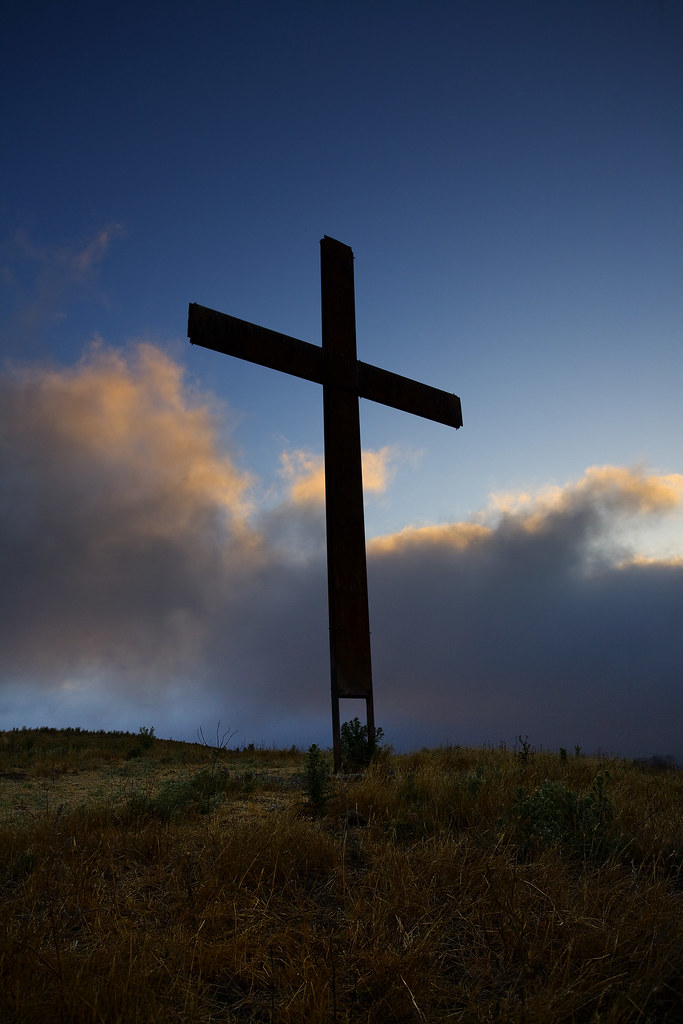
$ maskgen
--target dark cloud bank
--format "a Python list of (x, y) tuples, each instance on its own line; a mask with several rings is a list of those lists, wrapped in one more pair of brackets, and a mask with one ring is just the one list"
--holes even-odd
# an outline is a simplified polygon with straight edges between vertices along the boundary
[[(238, 730), (235, 741), (286, 745), (330, 742), (324, 535), (321, 505), (313, 487), (292, 485), (277, 507), (265, 513), (250, 504), (250, 480), (219, 443), (220, 416), (207, 399), (186, 390), (179, 367), (152, 345), (122, 355), (100, 346), (74, 369), (9, 371), (2, 377), (2, 652), (0, 704), (1, 727), (59, 725), (136, 730), (142, 724), (154, 725), (158, 734), (193, 739), (199, 727), (212, 736), (218, 723)], [(413, 529), (369, 543), (369, 573), (377, 719), (398, 750), (442, 743), (511, 743), (519, 733), (537, 745), (632, 755), (672, 754), (682, 762), (683, 561), (648, 562), (615, 545), (623, 520), (660, 515), (681, 506), (681, 477), (603, 466), (573, 484), (524, 501), (503, 501), (482, 522)]]

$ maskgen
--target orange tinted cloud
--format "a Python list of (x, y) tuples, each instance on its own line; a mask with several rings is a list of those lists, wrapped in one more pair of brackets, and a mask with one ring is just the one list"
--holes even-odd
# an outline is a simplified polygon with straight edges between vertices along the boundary
[(369, 553), (385, 554), (438, 546), (454, 550), (462, 550), (493, 537), (496, 528), (504, 523), (507, 528), (532, 534), (557, 529), (569, 536), (572, 522), (578, 517), (589, 515), (595, 519), (612, 519), (613, 524), (627, 516), (638, 517), (668, 514), (683, 507), (683, 474), (658, 475), (646, 472), (643, 468), (627, 468), (612, 466), (588, 467), (582, 479), (561, 487), (555, 485), (540, 489), (536, 494), (525, 492), (499, 492), (491, 495), (488, 506), (480, 517), (486, 525), (475, 522), (448, 523), (419, 527), (407, 526), (397, 533), (373, 538), (368, 545)]
[(615, 565), (617, 569), (627, 569), (633, 567), (660, 567), (683, 568), (683, 556), (661, 557), (646, 556), (639, 554), (633, 554)]
[(390, 446), (385, 446), (377, 451), (367, 450), (362, 451), (362, 467), (363, 487), (365, 492), (384, 493), (393, 476), (393, 469), (391, 464), (396, 458), (396, 451)]
[(462, 550), (489, 537), (491, 531), (488, 527), (474, 523), (449, 523), (420, 527), (407, 526), (397, 533), (372, 538), (368, 543), (368, 553), (384, 555), (403, 552), (421, 547), (445, 546), (457, 550)]
[(7, 495), (3, 510), (2, 557), (7, 581), (3, 614), (14, 639), (6, 648), (7, 671), (46, 672), (60, 664), (68, 678), (93, 678), (103, 667), (126, 674), (129, 668), (136, 678), (187, 666), (205, 634), (208, 611), (220, 593), (238, 590), (238, 580), (263, 560), (263, 538), (250, 524), (249, 475), (239, 470), (220, 444), (217, 411), (206, 397), (199, 400), (184, 386), (182, 369), (154, 345), (140, 344), (124, 352), (97, 345), (73, 368), (23, 368), (0, 376), (0, 396), (6, 452), (3, 482)]
[[(324, 469), (324, 457), (301, 449), (281, 453), (281, 475), (287, 481), (289, 498), (293, 503), (323, 502), (325, 492)], [(366, 450), (362, 451), (362, 464), (363, 486), (366, 493), (384, 493), (391, 478), (391, 468), (390, 463), (394, 457), (393, 449), (387, 446), (376, 451)]]
[[(251, 476), (238, 470), (230, 458), (219, 452), (214, 410), (208, 403), (192, 404), (184, 391), (182, 369), (156, 347), (144, 343), (125, 353), (96, 344), (74, 369), (34, 369), (17, 372), (14, 383), (22, 429), (30, 433), (45, 433), (47, 447), (60, 451), (60, 459), (71, 464), (71, 473), (91, 474), (100, 487), (117, 491), (111, 496), (114, 507), (124, 505), (133, 518), (126, 516), (126, 526), (149, 536), (175, 532), (189, 527), (198, 506), (209, 506), (226, 514), (234, 524), (245, 521), (252, 508), (247, 497)], [(117, 529), (114, 520), (108, 526)]]
[(648, 514), (672, 511), (683, 503), (683, 474), (660, 475), (648, 473), (642, 468), (629, 468), (609, 466), (589, 466), (583, 479), (577, 483), (575, 490), (577, 495), (582, 498), (586, 497), (612, 504), (630, 513)]
[(324, 460), (322, 456), (313, 454), (303, 449), (282, 452), (280, 456), (281, 466), (280, 473), (287, 483), (289, 499), (295, 503), (303, 503), (312, 502), (321, 503), (324, 499)]
[(606, 465), (588, 467), (580, 480), (566, 485), (545, 487), (534, 494), (526, 492), (502, 492), (491, 494), (489, 512), (497, 516), (515, 516), (529, 532), (541, 528), (551, 515), (569, 513), (574, 509), (589, 505), (603, 510), (606, 514), (631, 515), (665, 514), (683, 506), (683, 474), (650, 474), (642, 467), (631, 468)]

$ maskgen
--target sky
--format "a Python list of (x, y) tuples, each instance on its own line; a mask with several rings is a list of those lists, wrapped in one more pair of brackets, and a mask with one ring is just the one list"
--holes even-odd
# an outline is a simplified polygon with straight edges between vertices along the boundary
[[(8, 0), (0, 33), (3, 163), (0, 199), (0, 416), (2, 423), (0, 728), (57, 726), (155, 731), (182, 740), (234, 729), (234, 744), (331, 745), (322, 468), (322, 398), (320, 386), (188, 344), (187, 303), (196, 302), (312, 343), (320, 343), (319, 239), (328, 234), (354, 249), (358, 358), (461, 396), (465, 426), (457, 430), (361, 400), (368, 569), (376, 721), (397, 751), (444, 744), (512, 746), (520, 735), (537, 747), (683, 759), (683, 454), (681, 442), (683, 278), (683, 7), (673, 0), (458, 0), (449, 2), (140, 2)], [(365, 714), (361, 703), (345, 701), (341, 718)]]

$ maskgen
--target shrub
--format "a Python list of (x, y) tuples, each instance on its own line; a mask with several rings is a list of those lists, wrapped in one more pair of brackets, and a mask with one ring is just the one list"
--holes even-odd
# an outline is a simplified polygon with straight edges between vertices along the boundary
[(181, 816), (191, 816), (195, 814), (208, 814), (216, 808), (227, 792), (246, 794), (253, 790), (255, 782), (254, 774), (249, 772), (233, 777), (221, 769), (214, 771), (207, 766), (185, 778), (178, 778), (165, 781), (154, 796), (139, 792), (132, 793), (125, 803), (120, 819), (126, 823), (137, 820), (155, 820), (168, 821)]
[(608, 772), (596, 776), (590, 792), (582, 795), (568, 789), (563, 782), (546, 780), (530, 794), (520, 788), (512, 815), (513, 831), (516, 838), (522, 842), (523, 851), (526, 856), (535, 846), (547, 847), (559, 846), (569, 853), (583, 857), (602, 858), (614, 849), (614, 844), (611, 829), (613, 814), (612, 804), (605, 791), (605, 786), (610, 777)]
[(367, 725), (362, 725), (357, 717), (352, 720), (341, 725), (341, 757), (343, 767), (348, 771), (363, 771), (369, 764), (373, 757), (380, 751), (384, 731), (380, 728), (376, 728), (373, 739), (369, 738)]
[(151, 748), (155, 739), (153, 726), (149, 728), (145, 726), (141, 726), (139, 730), (138, 737), (140, 746), (145, 750), (147, 750)]

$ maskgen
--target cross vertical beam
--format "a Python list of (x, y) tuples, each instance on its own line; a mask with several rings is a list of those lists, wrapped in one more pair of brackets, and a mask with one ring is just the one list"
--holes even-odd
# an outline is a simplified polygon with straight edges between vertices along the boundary
[[(359, 408), (357, 390), (332, 382), (323, 384), (328, 594), (334, 769), (338, 771), (341, 764), (339, 698), (365, 698), (369, 742), (375, 741), (365, 537)], [(356, 346), (353, 253), (350, 247), (326, 236), (321, 241), (322, 348), (331, 358), (350, 365), (356, 364)]]
[(357, 360), (356, 356), (353, 254), (349, 247), (326, 236), (321, 241), (322, 348), (191, 302), (188, 313), (188, 336), (192, 343), (306, 379), (323, 386), (328, 580), (334, 771), (341, 766), (339, 699), (358, 698), (366, 700), (368, 736), (371, 741), (375, 735), (370, 643), (358, 398), (362, 397), (457, 429), (463, 425), (460, 399), (455, 395)]

